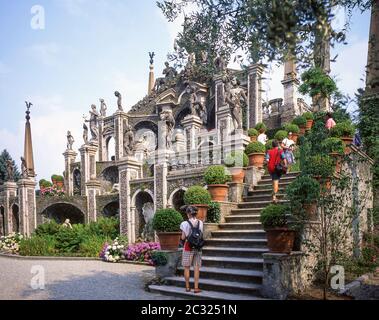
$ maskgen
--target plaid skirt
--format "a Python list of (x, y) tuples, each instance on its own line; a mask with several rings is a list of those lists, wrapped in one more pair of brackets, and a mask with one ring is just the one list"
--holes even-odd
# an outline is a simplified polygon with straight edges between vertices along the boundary
[(182, 253), (182, 266), (185, 267), (191, 267), (191, 265), (201, 267), (201, 263), (202, 263), (201, 259), (202, 255), (202, 252), (198, 250), (194, 250), (188, 251), (183, 250)]

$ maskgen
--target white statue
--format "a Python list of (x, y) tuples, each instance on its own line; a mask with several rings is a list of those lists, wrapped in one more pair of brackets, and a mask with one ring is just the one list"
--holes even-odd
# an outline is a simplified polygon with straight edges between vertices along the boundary
[(233, 119), (234, 129), (243, 129), (242, 112), (241, 100), (247, 103), (247, 97), (245, 92), (244, 89), (239, 86), (239, 83), (236, 77), (233, 77), (230, 82), (231, 87), (227, 88), (225, 100), (226, 102), (229, 106), (231, 113)]
[(70, 131), (68, 131), (67, 134), (67, 148), (68, 150), (72, 150), (73, 144), (75, 141)]
[(106, 117), (106, 114), (107, 106), (104, 100), (105, 99), (100, 98), (99, 100), (101, 104), (100, 109), (100, 113), (102, 117)]

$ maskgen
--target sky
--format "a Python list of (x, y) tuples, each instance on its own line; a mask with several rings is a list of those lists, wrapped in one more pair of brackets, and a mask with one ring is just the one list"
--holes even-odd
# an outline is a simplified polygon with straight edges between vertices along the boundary
[[(145, 96), (147, 89), (149, 65), (148, 51), (155, 51), (155, 76), (160, 77), (168, 51), (172, 51), (174, 39), (181, 26), (181, 19), (172, 23), (167, 22), (153, 0), (13, 0), (0, 0), (0, 150), (7, 149), (19, 165), (19, 159), (23, 152), (23, 144), (25, 116), (25, 101), (32, 101), (31, 120), (35, 166), (38, 180), (43, 178), (49, 179), (52, 174), (62, 174), (64, 167), (64, 158), (62, 154), (66, 148), (66, 134), (69, 129), (75, 138), (74, 149), (79, 149), (82, 144), (82, 129), (83, 115), (88, 113), (91, 104), (99, 104), (99, 98), (104, 98), (108, 106), (108, 115), (118, 109), (113, 91), (117, 90), (123, 95), (123, 105), (126, 110)], [(355, 12), (352, 19), (351, 28), (348, 34), (348, 45), (344, 46), (340, 45), (333, 49), (333, 53), (338, 54), (337, 62), (332, 65), (332, 74), (336, 77), (339, 88), (346, 94), (353, 96), (357, 89), (364, 86), (365, 67), (367, 60), (367, 52), (369, 21), (369, 13)], [(273, 65), (266, 72), (263, 88), (267, 91), (263, 94), (265, 100), (283, 97), (281, 81), (283, 77), (283, 68)], [(336, 16), (336, 25), (342, 25), (344, 21), (344, 13), (341, 9)], [(44, 12), (44, 27), (40, 29), (43, 20), (36, 21), (41, 8)]]

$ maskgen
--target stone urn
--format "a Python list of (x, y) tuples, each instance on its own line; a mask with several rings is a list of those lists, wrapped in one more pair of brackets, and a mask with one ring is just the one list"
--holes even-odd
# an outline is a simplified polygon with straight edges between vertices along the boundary
[(232, 178), (232, 182), (235, 183), (242, 183), (244, 182), (245, 172), (246, 174), (246, 169), (242, 167), (230, 167), (232, 168), (228, 168), (230, 172)]
[(252, 166), (260, 168), (264, 167), (263, 166), (264, 161), (265, 157), (265, 153), (252, 153), (248, 155), (249, 159), (249, 165)]
[(293, 248), (295, 237), (295, 231), (293, 230), (289, 230), (288, 228), (284, 227), (268, 229), (266, 230), (267, 236), (267, 245), (269, 249), (270, 252), (277, 253), (287, 253), (287, 254), (291, 253), (291, 252)]
[(213, 201), (227, 201), (228, 189), (229, 188), (227, 184), (210, 184), (212, 185), (208, 185), (208, 190), (211, 196)]
[(209, 207), (210, 206), (203, 204), (193, 204), (198, 210), (196, 217), (198, 219), (204, 222), (206, 221), (207, 215), (207, 211)]
[(170, 250), (174, 251), (178, 249), (179, 244), (181, 235), (183, 233), (179, 232), (159, 232), (157, 233), (159, 240), (160, 246), (162, 250)]

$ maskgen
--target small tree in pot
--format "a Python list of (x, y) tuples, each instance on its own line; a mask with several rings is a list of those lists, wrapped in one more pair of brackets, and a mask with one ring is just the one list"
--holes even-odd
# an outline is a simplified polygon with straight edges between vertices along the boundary
[(265, 145), (259, 142), (252, 142), (247, 145), (245, 151), (249, 158), (249, 162), (250, 166), (254, 166), (260, 168), (264, 167), (263, 166), (265, 154), (266, 148), (265, 150)]
[(267, 129), (266, 125), (264, 123), (260, 122), (255, 125), (255, 129), (260, 133), (264, 133)]
[(288, 228), (287, 215), (289, 211), (289, 207), (284, 205), (275, 204), (271, 204), (263, 209), (261, 213), (260, 220), (264, 228), (267, 233), (267, 245), (270, 251), (270, 252), (281, 253), (291, 253), (294, 243), (295, 235), (295, 231)]
[(299, 127), (300, 131), (299, 130), (300, 135), (304, 135), (305, 133), (307, 121), (305, 117), (303, 116), (299, 116), (295, 118), (294, 118), (292, 122), (292, 123), (297, 125)]
[(353, 137), (355, 133), (355, 127), (350, 120), (346, 120), (336, 124), (330, 131), (332, 137), (336, 137), (341, 139), (343, 141), (345, 148), (345, 154), (349, 154), (351, 151), (349, 146), (351, 145), (353, 141)]
[(240, 150), (241, 151), (232, 151), (231, 153), (227, 154), (224, 160), (224, 162), (226, 166), (230, 172), (232, 177), (232, 182), (239, 183), (243, 183), (243, 182), (245, 175), (245, 168), (248, 166), (249, 160), (247, 156), (244, 151)]
[(257, 136), (258, 138), (259, 132), (254, 128), (250, 128), (248, 131), (248, 135), (250, 138), (251, 142), (257, 141)]
[(157, 210), (153, 218), (153, 227), (157, 234), (159, 238), (160, 244), (162, 250), (177, 250), (181, 236), (180, 225), (183, 220), (182, 215), (177, 211), (173, 209), (161, 209)]
[(314, 120), (314, 116), (312, 112), (306, 112), (301, 115), (306, 119), (306, 130), (310, 130), (312, 128)]
[(322, 146), (325, 151), (329, 154), (329, 156), (333, 158), (335, 162), (335, 169), (336, 173), (340, 173), (341, 169), (341, 159), (344, 153), (344, 146), (343, 141), (339, 138), (333, 137), (325, 139), (322, 143)]
[(335, 165), (331, 157), (327, 155), (314, 155), (316, 156), (311, 156), (304, 166), (303, 171), (304, 174), (312, 175), (314, 179), (318, 180), (320, 183), (322, 188), (326, 190), (331, 190), (331, 177), (334, 173)]
[(292, 132), (292, 139), (296, 144), (298, 139), (300, 129), (299, 128), (296, 124), (286, 124), (284, 128), (285, 128), (285, 131), (290, 132)]
[(201, 186), (191, 186), (184, 194), (184, 203), (187, 205), (193, 205), (198, 208), (198, 212), (196, 217), (204, 222), (206, 221), (207, 214), (207, 210), (209, 205), (212, 200), (209, 191), (205, 189)]
[(284, 140), (288, 136), (288, 132), (285, 130), (278, 130), (275, 134), (274, 139), (275, 139), (280, 142)]
[(230, 175), (227, 174), (226, 168), (222, 165), (215, 165), (207, 168), (204, 174), (204, 179), (208, 187), (209, 192), (211, 195), (213, 201), (225, 201), (228, 193), (228, 185), (226, 184), (230, 179)]

